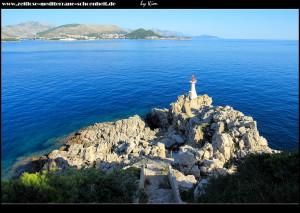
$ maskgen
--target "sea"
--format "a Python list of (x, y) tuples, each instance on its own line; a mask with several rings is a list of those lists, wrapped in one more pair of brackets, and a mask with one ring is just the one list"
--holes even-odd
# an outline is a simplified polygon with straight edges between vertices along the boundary
[(28, 157), (44, 155), (63, 145), (70, 134), (84, 127), (102, 122), (123, 119), (136, 114), (143, 117), (153, 108), (169, 108), (171, 102), (175, 102), (179, 95), (187, 94), (190, 89), (189, 79), (193, 73), (197, 80), (196, 89), (198, 95), (206, 94), (212, 98), (214, 106), (230, 106), (248, 116), (252, 116), (257, 123), (260, 135), (266, 138), (271, 149), (292, 151), (299, 146), (299, 40), (259, 40), (237, 39), (193, 39), (189, 41), (167, 40), (108, 40), (86, 41), (41, 41), (1, 42), (1, 180), (10, 179), (12, 171), (12, 166)]

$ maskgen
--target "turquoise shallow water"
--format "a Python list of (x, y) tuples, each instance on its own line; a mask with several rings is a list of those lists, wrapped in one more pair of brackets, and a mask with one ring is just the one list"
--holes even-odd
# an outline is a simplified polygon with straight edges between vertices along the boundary
[(228, 105), (257, 120), (259, 133), (267, 139), (271, 148), (292, 150), (298, 146), (299, 140), (299, 41), (261, 40), (239, 40), (219, 39), (217, 40), (166, 41), (160, 40), (118, 40), (65, 42), (59, 41), (35, 41), (1, 42), (1, 179), (6, 178), (9, 170), (16, 161), (32, 155), (45, 154), (61, 145), (59, 139), (79, 129), (97, 122), (112, 121), (137, 114), (144, 116), (152, 107), (169, 108), (170, 103), (176, 101), (177, 96), (188, 92), (190, 87), (189, 79), (192, 73), (197, 79), (196, 89), (198, 94), (207, 94), (213, 98), (213, 105)]

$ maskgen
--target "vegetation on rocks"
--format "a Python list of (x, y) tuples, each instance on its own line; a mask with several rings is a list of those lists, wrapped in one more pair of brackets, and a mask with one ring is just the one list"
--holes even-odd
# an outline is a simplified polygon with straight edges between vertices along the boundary
[(157, 34), (150, 30), (146, 30), (142, 28), (135, 30), (131, 32), (126, 35), (126, 38), (131, 39), (146, 39), (144, 38), (154, 36), (160, 38), (162, 37), (162, 36), (158, 34)]
[[(211, 177), (208, 183), (202, 188), (203, 192), (197, 197), (196, 202), (203, 203), (299, 203), (299, 148), (298, 148), (292, 152), (284, 151), (280, 153), (272, 154), (267, 153), (259, 154), (250, 154), (242, 158), (228, 161), (226, 166), (230, 166), (234, 163), (237, 167), (237, 172), (233, 174), (228, 174), (223, 176)], [(192, 195), (191, 193), (190, 196), (185, 196), (188, 200)]]
[(130, 167), (125, 170), (113, 170), (110, 174), (106, 174), (102, 171), (96, 170), (95, 168), (81, 169), (70, 169), (66, 172), (61, 172), (57, 169), (53, 169), (49, 172), (45, 171), (41, 173), (35, 173), (31, 174), (25, 173), (18, 179), (6, 181), (1, 181), (1, 202), (4, 203), (132, 203), (133, 198), (138, 195), (138, 182), (140, 170), (141, 169)]
[(14, 38), (1, 38), (1, 41), (20, 41), (20, 39)]

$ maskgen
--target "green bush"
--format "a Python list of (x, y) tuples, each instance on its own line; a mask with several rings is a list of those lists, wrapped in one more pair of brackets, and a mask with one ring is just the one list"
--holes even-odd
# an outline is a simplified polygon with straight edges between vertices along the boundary
[(20, 39), (16, 38), (1, 38), (1, 41), (20, 41)]
[(135, 30), (127, 34), (126, 37), (128, 39), (145, 39), (147, 37), (151, 36), (155, 36), (159, 38), (163, 37), (162, 36), (158, 34), (157, 34), (150, 30), (146, 30), (142, 28)]
[(231, 162), (237, 165), (237, 171), (235, 174), (217, 177), (212, 177), (205, 188), (205, 193), (198, 197), (197, 202), (202, 203), (299, 203), (299, 148), (298, 148), (292, 152), (285, 151), (275, 154), (251, 154), (242, 159), (235, 159)]
[(54, 170), (49, 173), (45, 171), (41, 174), (37, 173), (31, 174), (26, 173), (18, 179), (6, 181), (1, 181), (1, 202), (4, 203), (132, 203), (133, 198), (137, 195), (138, 187), (137, 169), (130, 168), (126, 170), (115, 170), (107, 175), (101, 171), (99, 171), (94, 168), (87, 169), (70, 169), (64, 173), (60, 173)]

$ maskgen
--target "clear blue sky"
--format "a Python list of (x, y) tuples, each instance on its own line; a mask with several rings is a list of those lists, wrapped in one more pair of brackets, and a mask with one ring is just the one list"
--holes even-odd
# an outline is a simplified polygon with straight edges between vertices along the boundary
[(165, 30), (178, 31), (190, 35), (200, 35), (205, 34), (218, 36), (222, 38), (253, 39), (294, 39), (298, 40), (299, 34), (299, 9), (202, 9), (1, 9), (1, 25), (4, 26), (17, 24), (29, 21), (37, 21), (54, 24), (58, 26), (71, 23), (101, 25), (109, 24), (118, 26), (124, 28), (134, 29), (141, 28), (150, 29), (154, 27)]

